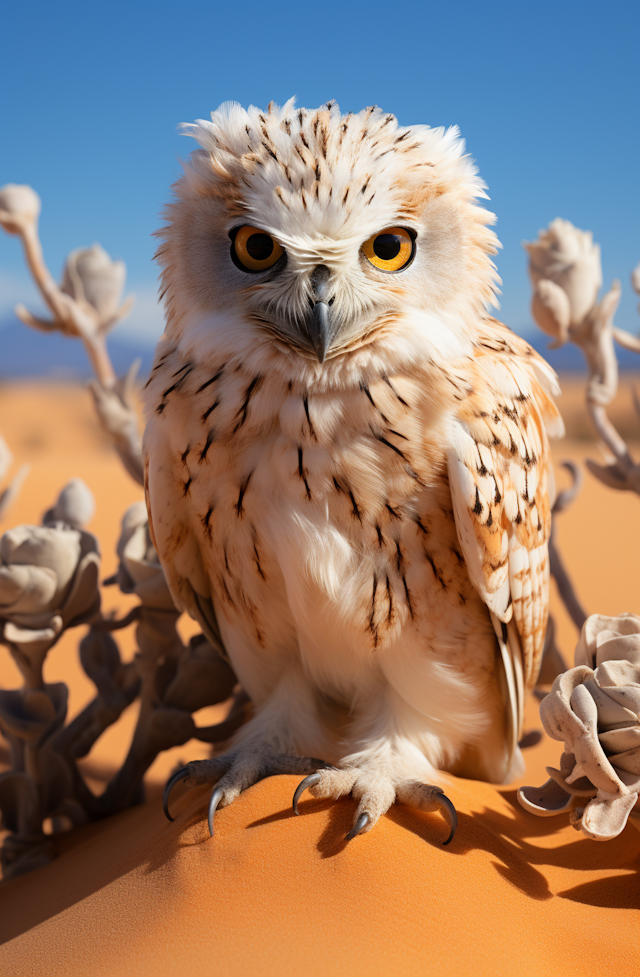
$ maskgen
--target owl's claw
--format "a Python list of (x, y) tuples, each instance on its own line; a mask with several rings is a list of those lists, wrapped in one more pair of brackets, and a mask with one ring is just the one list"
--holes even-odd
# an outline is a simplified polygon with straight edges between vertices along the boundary
[(351, 829), (347, 834), (344, 839), (346, 842), (350, 841), (362, 832), (363, 830), (369, 822), (370, 818), (368, 813), (362, 812)]
[(302, 794), (306, 789), (318, 784), (321, 778), (321, 773), (316, 772), (309, 775), (302, 780), (296, 789), (294, 794), (292, 803), (294, 814), (299, 816), (298, 802)]
[(180, 780), (186, 779), (189, 774), (188, 766), (183, 766), (174, 774), (168, 780), (163, 793), (163, 810), (168, 820), (172, 823), (175, 819), (170, 815), (168, 804), (170, 795), (173, 788)]
[(208, 810), (208, 824), (210, 836), (213, 837), (213, 825), (214, 817), (217, 807), (224, 795), (224, 791), (222, 787), (216, 786), (212, 792), (209, 803)]
[(366, 772), (354, 767), (326, 767), (305, 777), (299, 784), (293, 796), (293, 812), (298, 815), (298, 802), (304, 791), (310, 787), (315, 797), (336, 799), (350, 794), (359, 800), (360, 813), (351, 829), (345, 837), (345, 841), (350, 841), (360, 834), (371, 829), (394, 801), (425, 811), (434, 812), (438, 809), (448, 822), (450, 832), (443, 845), (448, 845), (453, 839), (457, 826), (457, 814), (454, 805), (439, 787), (416, 781), (401, 780), (397, 782), (390, 776), (387, 781), (378, 774), (372, 782), (368, 781)]
[[(320, 772), (316, 772), (304, 778), (297, 787), (294, 794), (292, 803), (294, 814), (299, 816), (298, 802), (303, 792), (308, 788), (312, 787), (320, 782), (322, 775)], [(369, 813), (363, 812), (358, 818), (355, 824), (346, 836), (344, 841), (350, 841), (363, 831), (370, 819)]]
[(449, 823), (450, 829), (450, 833), (448, 837), (443, 843), (444, 846), (448, 845), (454, 837), (457, 827), (457, 813), (455, 807), (448, 797), (443, 792), (439, 792), (439, 794), (434, 798), (437, 804), (445, 815)]
[[(207, 784), (215, 785), (209, 801), (208, 815), (209, 833), (213, 836), (213, 823), (216, 810), (222, 801), (227, 806), (243, 791), (267, 777), (277, 775), (304, 774), (319, 768), (329, 769), (329, 765), (318, 759), (281, 753), (265, 748), (259, 749), (252, 748), (243, 750), (238, 749), (221, 756), (206, 760), (192, 761), (175, 772), (166, 784), (163, 796), (163, 810), (169, 821), (174, 820), (169, 811), (170, 793), (178, 782), (184, 781), (189, 788)], [(294, 809), (297, 813), (297, 799), (306, 787), (318, 782), (319, 776), (312, 772), (299, 788), (294, 799)]]
[[(169, 796), (176, 783), (187, 778), (189, 774), (188, 766), (184, 766), (173, 775), (167, 783), (164, 790), (163, 799), (163, 809), (165, 814), (169, 821), (175, 821), (169, 812), (168, 805)], [(220, 802), (224, 795), (224, 790), (220, 787), (216, 786), (212, 792), (209, 803), (208, 810), (208, 823), (210, 836), (213, 836), (213, 821), (216, 810)]]

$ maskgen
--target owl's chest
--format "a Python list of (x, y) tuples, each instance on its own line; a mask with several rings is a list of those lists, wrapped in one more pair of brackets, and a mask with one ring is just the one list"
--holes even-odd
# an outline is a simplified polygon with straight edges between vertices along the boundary
[(442, 431), (431, 429), (418, 392), (398, 378), (342, 391), (295, 390), (260, 377), (214, 377), (181, 394), (182, 431), (175, 443), (175, 464), (196, 531), (201, 537), (205, 564), (222, 616), (241, 617), (264, 642), (270, 629), (299, 627), (302, 620), (327, 629), (317, 615), (339, 617), (368, 648), (390, 639), (427, 612), (444, 613), (444, 603), (466, 601), (467, 581), (457, 546), (454, 522), (442, 458)]
[(452, 606), (464, 608), (472, 593), (458, 548), (443, 460), (444, 429), (440, 418), (431, 417), (419, 386), (395, 377), (341, 391), (298, 389), (260, 377), (219, 373), (196, 377), (168, 397), (163, 411), (171, 433), (174, 470), (194, 532), (198, 537), (218, 616), (230, 626), (240, 626), (257, 646), (290, 646), (309, 647), (330, 635), (333, 648), (365, 656), (397, 640), (405, 628), (435, 629), (451, 615)]
[(418, 397), (412, 405), (390, 380), (338, 390), (295, 389), (293, 385), (236, 372), (228, 375), (222, 370), (208, 379), (196, 378), (164, 409), (180, 422), (171, 424), (176, 470), (183, 483), (183, 494), (201, 511), (204, 534), (217, 542), (235, 535), (257, 537), (259, 527), (271, 537), (302, 523), (337, 531), (356, 550), (380, 545), (385, 536), (405, 536), (403, 522), (410, 519), (418, 526), (420, 510), (429, 488), (442, 482), (443, 460), (442, 430), (431, 430)]

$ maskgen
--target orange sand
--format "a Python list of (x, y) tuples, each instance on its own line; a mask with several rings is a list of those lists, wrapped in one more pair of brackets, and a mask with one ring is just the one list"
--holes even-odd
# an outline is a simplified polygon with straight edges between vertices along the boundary
[[(640, 961), (637, 911), (640, 832), (629, 826), (616, 841), (595, 844), (574, 831), (564, 818), (537, 819), (518, 808), (514, 785), (504, 788), (452, 778), (447, 791), (459, 811), (459, 831), (448, 849), (440, 845), (447, 832), (442, 818), (395, 806), (373, 831), (345, 846), (342, 840), (351, 823), (355, 802), (347, 798), (334, 805), (305, 796), (297, 819), (291, 814), (291, 797), (298, 778), (278, 777), (261, 783), (216, 815), (216, 837), (209, 840), (205, 820), (207, 790), (175, 791), (172, 803), (176, 823), (165, 821), (159, 800), (164, 779), (177, 762), (205, 755), (203, 744), (193, 742), (160, 756), (149, 772), (146, 804), (58, 838), (59, 857), (48, 866), (0, 886), (0, 974), (4, 977), (218, 974), (241, 975), (380, 975), (394, 974), (501, 975), (635, 977)], [(95, 494), (98, 509), (92, 526), (103, 546), (103, 578), (116, 568), (114, 548), (123, 509), (142, 495), (97, 435), (87, 392), (66, 385), (23, 385), (0, 387), (0, 427), (18, 462), (29, 461), (33, 467), (20, 497), (0, 531), (20, 522), (36, 522), (69, 477), (82, 476)], [(581, 498), (558, 521), (558, 542), (586, 609), (611, 614), (640, 608), (640, 502), (635, 496), (608, 491), (587, 474)], [(75, 715), (93, 692), (75, 659), (80, 630), (66, 635), (46, 661), (46, 679), (70, 684), (70, 715)], [(135, 706), (101, 738), (83, 767), (98, 790), (125, 754), (135, 720)], [(545, 738), (525, 753), (528, 770), (523, 783), (542, 783), (545, 764), (558, 762), (561, 746)], [(552, 595), (564, 657), (571, 658), (576, 631)], [(594, 445), (573, 441), (558, 445), (555, 458), (598, 456)], [(6, 651), (0, 648), (0, 685), (16, 688), (20, 678)], [(107, 588), (103, 605), (125, 613), (132, 601)], [(117, 636), (125, 659), (134, 652), (130, 628)], [(535, 701), (531, 701), (526, 729), (540, 728)], [(185, 636), (197, 630), (185, 620)]]

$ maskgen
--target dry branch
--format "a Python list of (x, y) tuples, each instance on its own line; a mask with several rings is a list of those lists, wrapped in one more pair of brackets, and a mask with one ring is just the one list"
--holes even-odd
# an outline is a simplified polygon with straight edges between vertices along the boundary
[(142, 465), (137, 421), (133, 405), (134, 384), (137, 366), (132, 368), (124, 379), (118, 381), (109, 356), (106, 341), (109, 331), (130, 312), (134, 301), (132, 296), (121, 302), (127, 270), (122, 261), (113, 261), (98, 243), (87, 249), (77, 249), (68, 254), (61, 286), (56, 283), (46, 264), (38, 232), (38, 219), (41, 207), (40, 199), (31, 187), (9, 184), (0, 189), (0, 225), (8, 233), (21, 237), (26, 263), (42, 297), (52, 314), (53, 319), (43, 319), (35, 316), (22, 305), (15, 306), (16, 315), (27, 325), (45, 332), (57, 331), (67, 336), (79, 338), (82, 342), (96, 377), (91, 389), (100, 423), (112, 442), (129, 474), (142, 485)]
[[(150, 538), (145, 503), (137, 502), (126, 511), (117, 550), (120, 560), (117, 575), (106, 583), (117, 583), (123, 593), (134, 594), (140, 602), (122, 621), (102, 616), (99, 574), (100, 557), (97, 540), (82, 527), (93, 516), (94, 500), (84, 483), (76, 479), (68, 484), (44, 517), (42, 526), (17, 526), (0, 537), (0, 638), (20, 669), (25, 684), (18, 690), (0, 690), (0, 728), (11, 751), (11, 769), (0, 773), (0, 806), (3, 827), (9, 831), (0, 851), (4, 878), (15, 876), (50, 861), (55, 850), (42, 825), (50, 817), (54, 832), (122, 810), (142, 799), (144, 774), (159, 752), (195, 739), (214, 744), (228, 739), (246, 719), (249, 700), (239, 687), (221, 646), (215, 647), (201, 634), (184, 646), (176, 628), (180, 613), (175, 606)], [(64, 682), (46, 684), (43, 673), (45, 659), (66, 629), (85, 623), (91, 628), (80, 644), (80, 663), (97, 690), (93, 700), (66, 726), (68, 691)], [(99, 797), (93, 794), (76, 761), (88, 754), (97, 740), (137, 697), (141, 698), (138, 719), (126, 759)], [(198, 727), (191, 713), (232, 698), (230, 711), (221, 723)], [(113, 632), (135, 622), (137, 652), (132, 662), (123, 662)]]
[[(559, 493), (553, 506), (551, 532), (548, 544), (550, 571), (555, 580), (559, 595), (577, 629), (581, 629), (587, 616), (577, 596), (573, 585), (555, 543), (555, 518), (573, 503), (581, 490), (583, 479), (582, 472), (573, 461), (566, 460), (561, 463), (571, 474), (573, 484)], [(538, 678), (538, 685), (550, 685), (556, 677), (566, 670), (567, 665), (555, 641), (556, 631), (554, 618), (550, 616), (548, 622), (540, 672)]]
[(572, 461), (566, 460), (561, 463), (570, 472), (573, 481), (571, 486), (559, 494), (553, 508), (553, 516), (551, 536), (549, 542), (549, 549), (550, 571), (554, 578), (561, 598), (573, 622), (579, 631), (588, 617), (575, 593), (574, 588), (555, 543), (555, 517), (569, 506), (576, 498), (581, 488), (583, 479), (582, 473), (577, 464)]
[[(640, 338), (614, 326), (614, 316), (620, 300), (621, 286), (617, 280), (598, 303), (597, 298), (602, 281), (600, 247), (592, 241), (592, 234), (576, 228), (568, 221), (557, 218), (539, 233), (538, 241), (523, 244), (529, 255), (529, 271), (533, 286), (532, 314), (539, 327), (556, 341), (550, 345), (555, 349), (570, 340), (580, 347), (585, 357), (589, 373), (586, 390), (587, 409), (594, 428), (600, 439), (607, 466), (588, 459), (586, 463), (592, 474), (609, 487), (640, 493), (640, 466), (633, 459), (626, 444), (607, 415), (606, 409), (615, 396), (618, 386), (618, 365), (614, 342), (633, 352), (640, 352)], [(632, 274), (632, 286), (640, 293), (640, 265)]]

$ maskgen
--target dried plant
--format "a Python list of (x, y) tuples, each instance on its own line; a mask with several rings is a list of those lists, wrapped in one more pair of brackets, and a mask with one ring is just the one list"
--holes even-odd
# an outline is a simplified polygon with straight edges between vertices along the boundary
[(65, 630), (99, 615), (100, 597), (98, 586), (99, 556), (96, 538), (73, 524), (57, 518), (64, 506), (59, 499), (47, 516), (54, 516), (42, 526), (17, 526), (0, 537), (0, 619), (2, 626), (0, 641), (7, 646), (24, 679), (21, 690), (0, 690), (0, 727), (10, 747), (12, 769), (0, 775), (0, 806), (3, 824), (11, 833), (5, 841), (0, 856), (5, 877), (36, 867), (51, 859), (51, 843), (42, 831), (45, 817), (66, 814), (77, 824), (79, 812), (74, 804), (70, 772), (55, 748), (54, 736), (64, 723), (67, 709), (67, 688), (64, 683), (44, 684), (43, 666), (46, 656)]
[[(589, 459), (586, 463), (592, 474), (609, 487), (640, 493), (640, 466), (632, 458), (626, 444), (607, 415), (606, 409), (616, 395), (618, 384), (618, 366), (614, 341), (627, 350), (640, 352), (640, 338), (616, 327), (613, 320), (620, 300), (621, 288), (619, 280), (614, 281), (610, 290), (598, 302), (598, 293), (602, 283), (600, 248), (593, 241), (591, 232), (583, 231), (575, 227), (568, 221), (557, 218), (539, 233), (537, 242), (523, 244), (529, 255), (529, 272), (533, 286), (532, 314), (539, 327), (556, 341), (550, 345), (555, 349), (569, 340), (579, 346), (584, 354), (589, 372), (586, 388), (586, 406), (595, 430), (601, 441), (603, 454), (609, 464), (603, 466)], [(638, 265), (632, 276), (633, 287), (640, 293), (640, 269)]]
[(38, 220), (41, 208), (40, 197), (31, 187), (9, 184), (0, 189), (0, 224), (7, 233), (21, 237), (27, 265), (44, 301), (52, 313), (53, 319), (43, 319), (35, 316), (22, 305), (16, 306), (16, 314), (25, 324), (43, 331), (58, 331), (67, 336), (81, 339), (96, 376), (91, 388), (98, 417), (103, 428), (111, 440), (127, 471), (139, 484), (143, 484), (143, 470), (134, 400), (135, 377), (138, 367), (134, 364), (125, 378), (117, 380), (107, 349), (106, 338), (110, 330), (130, 313), (134, 300), (132, 296), (121, 302), (127, 270), (122, 261), (113, 261), (98, 243), (89, 248), (73, 250), (67, 257), (61, 285), (57, 285), (46, 265), (38, 231)]
[[(247, 697), (236, 688), (237, 679), (220, 651), (199, 634), (184, 646), (176, 628), (178, 617), (150, 539), (144, 503), (137, 503), (126, 511), (118, 547), (120, 566), (113, 580), (124, 593), (135, 594), (140, 602), (122, 621), (104, 617), (100, 610), (98, 541), (82, 527), (93, 514), (93, 497), (82, 481), (72, 480), (45, 515), (41, 526), (17, 526), (0, 537), (0, 641), (6, 645), (24, 677), (22, 689), (0, 691), (0, 727), (10, 746), (11, 769), (0, 775), (0, 808), (4, 827), (9, 831), (0, 854), (4, 878), (13, 877), (49, 861), (54, 855), (52, 840), (43, 830), (44, 819), (50, 818), (54, 831), (119, 811), (141, 799), (143, 775), (159, 752), (194, 738), (211, 743), (224, 742), (246, 718)], [(94, 699), (66, 726), (68, 693), (65, 683), (46, 684), (43, 675), (44, 660), (66, 629), (89, 622), (90, 630), (80, 643), (80, 662), (97, 689)], [(141, 701), (138, 719), (128, 756), (100, 796), (93, 795), (76, 762), (88, 754), (98, 738), (139, 695)], [(225, 721), (209, 727), (196, 727), (191, 713), (226, 700), (235, 692), (231, 710)], [(138, 650), (132, 662), (123, 663), (112, 632), (135, 622)]]
[(144, 474), (141, 450), (141, 444), (135, 407), (136, 399), (135, 392), (137, 375), (141, 360), (135, 360), (124, 377), (118, 379), (113, 387), (106, 387), (98, 380), (89, 381), (89, 388), (92, 395), (96, 412), (103, 430), (107, 433), (129, 475), (140, 485), (144, 485)]
[[(575, 667), (556, 678), (550, 694), (543, 700), (540, 709), (541, 720), (549, 736), (565, 743), (559, 769), (546, 767), (550, 779), (540, 788), (522, 787), (517, 798), (525, 809), (542, 817), (571, 812), (570, 819), (573, 825), (593, 840), (606, 840), (619, 836), (629, 818), (640, 830), (640, 809), (638, 798), (640, 787), (640, 616), (623, 614), (616, 617), (593, 615), (586, 620), (575, 653)], [(585, 799), (584, 806), (575, 806), (581, 797)]]

